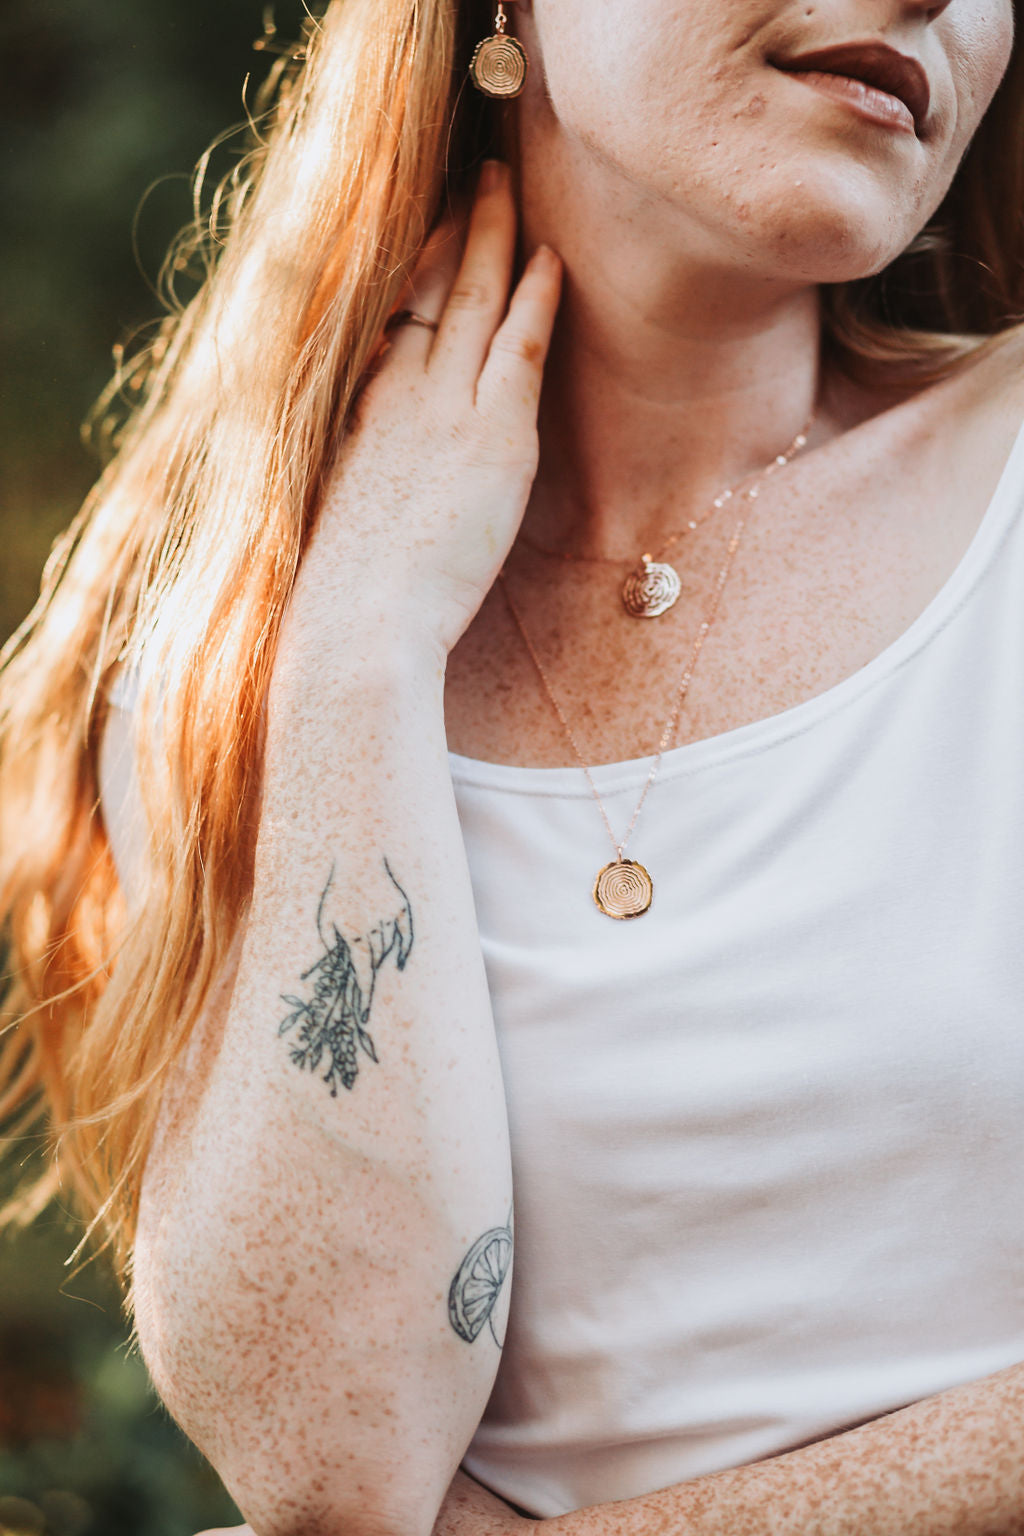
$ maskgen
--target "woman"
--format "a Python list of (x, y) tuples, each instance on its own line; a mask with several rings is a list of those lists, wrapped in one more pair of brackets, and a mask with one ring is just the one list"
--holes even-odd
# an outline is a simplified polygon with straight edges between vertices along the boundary
[[(142, 1350), (169, 1408), (216, 1466), (258, 1534), (458, 1532), (506, 1530), (539, 1515), (560, 1531), (994, 1532), (1023, 1530), (1021, 1219), (1012, 1171), (1022, 1141), (1020, 639), (1022, 437), (1020, 68), (1010, 0), (518, 1), (513, 20), (526, 86), (492, 129), (464, 79), (476, 43), (495, 33), (498, 72), (475, 56), (477, 83), (514, 91), (521, 62), (500, 6), (333, 0), (253, 157), (228, 188), (217, 268), (156, 346), (116, 458), (47, 578), (39, 609), (8, 651), (4, 697), (3, 864), (21, 1023), (7, 1039), (8, 1105), (44, 1091), (64, 1140), (60, 1166), (125, 1261)], [(513, 168), (478, 164), (493, 130)]]

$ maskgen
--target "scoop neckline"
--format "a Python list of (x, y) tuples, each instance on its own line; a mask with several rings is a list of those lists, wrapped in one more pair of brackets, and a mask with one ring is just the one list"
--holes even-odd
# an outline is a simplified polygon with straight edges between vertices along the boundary
[[(716, 734), (664, 751), (658, 782), (722, 763), (737, 756), (758, 752), (801, 733), (854, 701), (907, 663), (940, 633), (968, 599), (1003, 540), (1023, 488), (1016, 484), (1018, 465), (1024, 466), (1024, 422), (1020, 423), (994, 491), (964, 553), (942, 586), (907, 628), (863, 666), (825, 690), (786, 709)], [(578, 764), (549, 767), (497, 763), (448, 752), (453, 780), (457, 783), (518, 793), (588, 799), (592, 792)], [(638, 788), (649, 772), (655, 755), (589, 766), (595, 785), (603, 795)]]

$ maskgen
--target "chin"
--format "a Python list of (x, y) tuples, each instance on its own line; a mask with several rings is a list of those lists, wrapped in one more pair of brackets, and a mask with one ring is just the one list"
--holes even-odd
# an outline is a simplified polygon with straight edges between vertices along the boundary
[(740, 217), (736, 231), (747, 259), (765, 265), (774, 275), (803, 283), (839, 283), (867, 277), (883, 269), (901, 253), (925, 224), (927, 215), (918, 220), (907, 219), (906, 202), (870, 183), (870, 178), (843, 178), (839, 186), (835, 179), (806, 173), (792, 180), (781, 198), (775, 188), (751, 199), (745, 207), (734, 210)]

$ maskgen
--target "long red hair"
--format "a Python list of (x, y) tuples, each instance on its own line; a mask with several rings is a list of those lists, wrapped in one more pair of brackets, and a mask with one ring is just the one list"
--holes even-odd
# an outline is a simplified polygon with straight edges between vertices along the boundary
[[(333, 0), (276, 78), (276, 99), (256, 124), (250, 152), (214, 197), (212, 212), (175, 250), (172, 269), (202, 259), (205, 280), (117, 382), (132, 404), (116, 430), (111, 463), (46, 566), (39, 603), (0, 655), (0, 916), (10, 956), (5, 1031), (0, 1038), (0, 1116), (26, 1127), (45, 1114), (56, 1147), (49, 1173), (11, 1209), (27, 1217), (62, 1180), (126, 1259), (132, 1242), (138, 1193), (165, 1075), (180, 1053), (249, 901), (261, 716), (281, 621), (324, 480), (384, 322), (447, 195), (466, 184), (493, 128), (486, 104), (463, 87), (470, 46), (490, 21), (486, 0)], [(1005, 80), (936, 218), (915, 245), (880, 276), (823, 292), (824, 342), (846, 368), (880, 378), (939, 378), (1024, 313), (1024, 54), (1016, 48)], [(112, 674), (125, 665), (139, 678), (136, 750), (149, 834), (146, 884), (127, 911), (98, 801), (97, 760)]]

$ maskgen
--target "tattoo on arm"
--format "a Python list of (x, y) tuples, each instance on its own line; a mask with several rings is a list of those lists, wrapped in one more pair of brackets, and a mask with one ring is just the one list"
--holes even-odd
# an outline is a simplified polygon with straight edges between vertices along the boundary
[[(380, 921), (369, 933), (348, 942), (333, 922), (325, 930), (324, 909), (334, 878), (333, 865), (319, 902), (316, 927), (324, 953), (301, 976), (302, 982), (312, 981), (312, 996), (308, 999), (282, 994), (282, 999), (292, 1011), (279, 1025), (280, 1036), (297, 1029), (290, 1046), (290, 1058), (299, 1069), (314, 1072), (324, 1065), (323, 1080), (337, 1098), (339, 1085), (351, 1091), (358, 1075), (360, 1050), (376, 1064), (379, 1060), (373, 1040), (367, 1028), (378, 973), (388, 956), (394, 953), (398, 970), (404, 969), (413, 945), (413, 917), (408, 897), (395, 878), (385, 858), (385, 869), (402, 903), (396, 914)], [(356, 960), (356, 947), (360, 947), (364, 976), (369, 966), (369, 982), (365, 989), (360, 982)]]
[(473, 1343), (487, 1325), (499, 1349), (504, 1345), (495, 1332), (492, 1315), (511, 1265), (513, 1250), (511, 1212), (506, 1226), (488, 1230), (477, 1239), (464, 1258), (451, 1283), (448, 1300), (449, 1321), (456, 1334), (468, 1343)]

